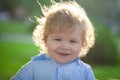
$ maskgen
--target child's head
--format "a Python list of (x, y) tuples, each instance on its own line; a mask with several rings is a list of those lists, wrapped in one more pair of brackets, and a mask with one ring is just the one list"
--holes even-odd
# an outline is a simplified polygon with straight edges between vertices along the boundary
[[(54, 3), (51, 7), (47, 8), (49, 9), (44, 11), (46, 11), (45, 13), (45, 17), (40, 19), (39, 18), (39, 23), (41, 23), (37, 26), (33, 33), (33, 38), (36, 44), (41, 47), (41, 44), (45, 44), (48, 50), (48, 45), (47, 45), (49, 40), (49, 36), (51, 36), (51, 34), (58, 37), (60, 37), (60, 39), (58, 38), (55, 40), (59, 41), (62, 39), (63, 39), (63, 41), (65, 41), (64, 38), (68, 38), (68, 37), (73, 35), (79, 38), (81, 42), (81, 46), (80, 44), (79, 49), (78, 55), (79, 53), (80, 57), (85, 56), (90, 48), (94, 45), (94, 39), (95, 41), (94, 34), (94, 29), (84, 10), (84, 9), (75, 2), (63, 2), (59, 3)], [(62, 34), (63, 38), (62, 38), (61, 38), (59, 34)], [(70, 42), (75, 42), (75, 40), (70, 40)], [(43, 24), (41, 24), (42, 21)], [(49, 49), (48, 52), (49, 54)], [(44, 22), (43, 20), (44, 18)], [(67, 37), (66, 35), (67, 33)], [(53, 45), (54, 47), (54, 44)]]

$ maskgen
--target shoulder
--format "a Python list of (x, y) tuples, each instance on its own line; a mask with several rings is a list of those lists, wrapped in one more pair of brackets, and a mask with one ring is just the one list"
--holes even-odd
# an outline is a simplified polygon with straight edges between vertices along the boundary
[(85, 75), (87, 79), (88, 80), (95, 80), (94, 74), (92, 69), (90, 65), (86, 63), (84, 63), (84, 62), (80, 60), (79, 63), (82, 69), (83, 70), (84, 70)]
[(34, 73), (35, 71), (39, 71), (39, 68), (44, 67), (46, 67), (44, 65), (48, 63), (46, 62), (50, 60), (47, 59), (47, 55), (45, 54), (41, 54), (31, 57), (31, 60), (22, 67), (23, 70), (24, 68), (24, 70), (29, 72), (30, 73)]
[(48, 58), (48, 55), (44, 53), (41, 53), (35, 56), (31, 57), (31, 61), (40, 61), (44, 60)]
[(22, 66), (20, 70), (26, 71), (30, 71), (36, 66), (39, 64), (42, 64), (44, 61), (45, 60), (47, 59), (47, 55), (45, 54), (41, 54), (31, 57), (31, 60), (24, 65)]
[(12, 80), (16, 80), (20, 79), (25, 80), (31, 80), (33, 78), (35, 70), (39, 70), (39, 65), (43, 64), (45, 62), (43, 61), (47, 59), (45, 57), (46, 55), (45, 54), (42, 54), (32, 57), (30, 61), (21, 67), (14, 77), (13, 78)]
[(47, 62), (45, 61), (49, 61), (49, 58), (47, 54), (46, 54), (40, 53), (42, 54), (39, 54), (35, 56), (31, 57), (31, 60), (29, 62), (22, 66), (22, 69), (29, 69), (27, 70), (31, 69), (30, 70), (34, 68), (37, 68), (39, 66), (37, 65), (42, 65), (43, 64)]
[(91, 69), (91, 66), (90, 65), (86, 63), (81, 60), (79, 60), (78, 63), (81, 67), (83, 67), (87, 69)]
[(92, 71), (93, 73), (91, 66), (90, 65), (86, 63), (81, 60), (79, 60), (79, 67), (87, 74), (91, 73)]
[(47, 55), (45, 54), (39, 54), (30, 58), (32, 59), (24, 65), (23, 64), (22, 68), (29, 68), (33, 66), (38, 63), (40, 63), (47, 59)]

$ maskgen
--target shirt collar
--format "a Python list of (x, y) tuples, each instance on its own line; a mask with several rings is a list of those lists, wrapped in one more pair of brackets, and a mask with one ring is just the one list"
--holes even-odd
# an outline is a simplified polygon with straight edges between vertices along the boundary
[[(63, 65), (65, 64), (60, 64), (55, 61), (51, 58), (50, 58), (48, 54), (44, 53), (41, 53), (36, 56), (31, 57), (32, 62), (33, 61), (40, 60), (49, 60), (59, 65)], [(65, 63), (66, 64), (73, 63), (77, 63), (79, 65), (81, 62), (79, 57), (77, 57), (77, 58), (72, 61), (73, 62)]]
[(50, 57), (45, 53), (41, 53), (36, 56), (31, 57), (32, 62), (33, 61), (37, 60), (41, 60), (50, 59)]

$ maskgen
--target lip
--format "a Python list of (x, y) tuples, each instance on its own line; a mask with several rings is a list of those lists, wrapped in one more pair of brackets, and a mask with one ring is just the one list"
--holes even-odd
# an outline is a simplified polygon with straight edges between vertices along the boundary
[(65, 53), (58, 52), (60, 53), (57, 53), (61, 56), (67, 56), (71, 54)]

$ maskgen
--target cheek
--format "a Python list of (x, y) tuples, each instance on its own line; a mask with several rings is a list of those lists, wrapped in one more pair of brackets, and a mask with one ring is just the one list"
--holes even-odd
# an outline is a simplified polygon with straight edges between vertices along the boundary
[(78, 46), (77, 44), (74, 48), (73, 46), (74, 51), (78, 52), (77, 53), (81, 51), (81, 47), (82, 45), (80, 43)]
[(75, 50), (76, 53), (79, 53), (81, 50), (80, 46), (79, 48), (78, 46)]
[(47, 41), (46, 44), (45, 44), (47, 49), (50, 50), (54, 50), (56, 47), (55, 43), (51, 41)]

